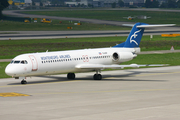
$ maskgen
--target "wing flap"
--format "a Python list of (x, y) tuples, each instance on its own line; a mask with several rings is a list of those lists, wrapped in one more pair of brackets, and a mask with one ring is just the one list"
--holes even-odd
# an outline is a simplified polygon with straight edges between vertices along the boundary
[(95, 64), (79, 64), (81, 65), (76, 65), (76, 68), (81, 69), (105, 69), (110, 68), (114, 69), (121, 68), (122, 69), (126, 67), (140, 67), (136, 64), (126, 65), (119, 65), (113, 64), (115, 65), (109, 65)]
[(115, 65), (117, 64), (109, 65), (95, 64), (78, 64), (80, 65), (76, 65), (75, 68), (80, 69), (105, 69), (109, 68), (114, 69), (122, 69), (126, 67), (138, 68), (139, 67), (154, 66), (165, 66), (168, 64), (152, 64), (140, 65), (136, 64), (124, 65)]

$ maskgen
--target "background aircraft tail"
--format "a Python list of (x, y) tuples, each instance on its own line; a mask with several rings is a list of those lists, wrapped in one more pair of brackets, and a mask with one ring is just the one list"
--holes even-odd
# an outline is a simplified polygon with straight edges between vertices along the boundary
[(145, 28), (160, 27), (170, 26), (174, 26), (176, 24), (165, 24), (155, 25), (151, 25), (144, 23), (137, 23), (134, 25), (127, 24), (123, 26), (133, 26), (133, 28), (132, 28), (130, 33), (125, 42), (122, 43), (115, 46), (113, 47), (119, 47), (132, 48), (139, 47), (141, 41), (142, 35), (143, 37), (144, 30)]

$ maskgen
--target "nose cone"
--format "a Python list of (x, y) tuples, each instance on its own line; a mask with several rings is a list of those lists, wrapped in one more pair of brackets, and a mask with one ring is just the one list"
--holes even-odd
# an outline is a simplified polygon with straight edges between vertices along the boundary
[(15, 71), (11, 65), (9, 64), (10, 65), (6, 66), (5, 71), (6, 74), (10, 76), (13, 76), (15, 73)]

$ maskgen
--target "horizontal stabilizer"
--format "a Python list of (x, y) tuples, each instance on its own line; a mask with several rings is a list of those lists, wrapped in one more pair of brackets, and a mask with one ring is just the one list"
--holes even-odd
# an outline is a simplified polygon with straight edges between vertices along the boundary
[[(137, 25), (136, 28), (147, 28), (158, 27), (162, 27), (175, 26), (177, 24), (162, 24), (152, 25), (146, 24), (148, 25)], [(132, 27), (135, 25), (133, 24), (123, 24), (123, 26)]]
[(177, 24), (160, 24), (158, 25), (139, 25), (135, 27), (140, 28), (146, 28), (159, 27), (164, 27), (173, 26)]

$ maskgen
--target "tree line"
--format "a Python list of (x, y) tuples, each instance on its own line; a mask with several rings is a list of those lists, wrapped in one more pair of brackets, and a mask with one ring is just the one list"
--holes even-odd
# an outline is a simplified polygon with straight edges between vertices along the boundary
[[(180, 8), (180, 0), (176, 1), (178, 0), (167, 0), (166, 2), (162, 2), (161, 5), (158, 0), (146, 0), (145, 4), (143, 4), (145, 5), (141, 7), (152, 8)], [(125, 4), (124, 4), (123, 0), (119, 0), (118, 3), (118, 4), (120, 7), (124, 7)], [(115, 7), (114, 3), (113, 5), (112, 3), (112, 7)]]
[[(146, 0), (146, 1), (143, 7), (150, 8), (159, 8), (157, 7), (164, 8), (180, 8), (180, 0), (176, 1), (177, 0), (167, 0), (167, 1), (162, 3), (161, 5), (158, 0)], [(8, 0), (0, 0), (0, 20), (3, 16), (2, 13), (3, 9), (7, 8), (9, 5)], [(63, 2), (65, 1), (63, 0), (50, 0), (52, 4), (65, 4)], [(117, 4), (118, 4), (119, 7), (124, 7), (125, 5), (123, 1), (124, 0), (119, 0)], [(113, 3), (112, 6), (113, 8), (116, 7), (116, 3)], [(39, 0), (37, 1), (44, 2), (48, 0), (46, 0)], [(38, 0), (32, 0), (33, 2)], [(78, 1), (80, 0), (75, 0)]]
[(3, 9), (7, 8), (9, 5), (8, 0), (0, 0), (0, 20), (3, 16), (2, 13)]

